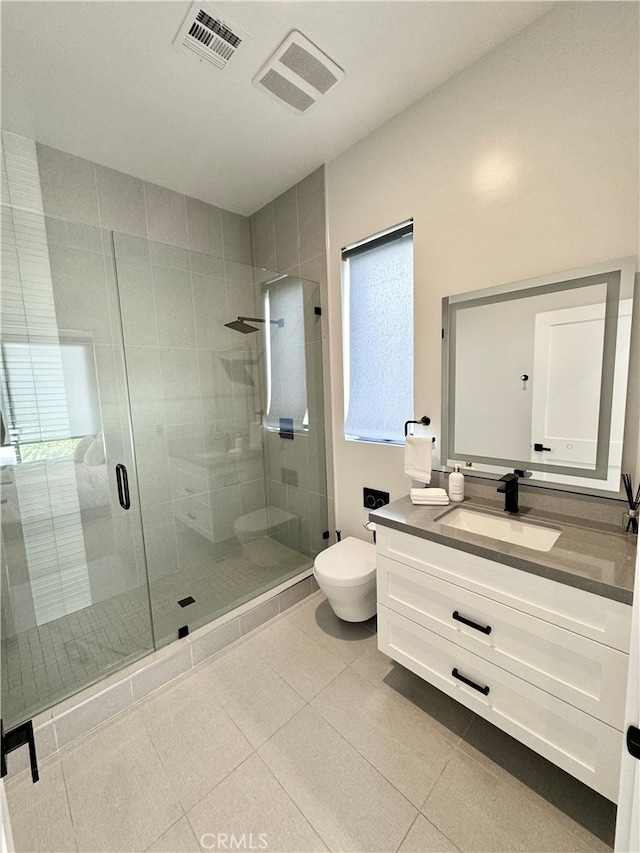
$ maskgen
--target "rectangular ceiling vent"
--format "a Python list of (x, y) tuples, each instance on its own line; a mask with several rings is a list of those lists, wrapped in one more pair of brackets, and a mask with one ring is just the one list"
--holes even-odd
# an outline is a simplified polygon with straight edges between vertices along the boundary
[(174, 45), (178, 50), (196, 55), (200, 62), (206, 63), (223, 70), (234, 55), (242, 43), (248, 36), (227, 18), (219, 14), (216, 10), (204, 3), (194, 2), (191, 7), (174, 41)]
[(253, 84), (297, 114), (304, 113), (346, 76), (342, 69), (298, 31), (294, 30), (287, 37), (253, 78)]

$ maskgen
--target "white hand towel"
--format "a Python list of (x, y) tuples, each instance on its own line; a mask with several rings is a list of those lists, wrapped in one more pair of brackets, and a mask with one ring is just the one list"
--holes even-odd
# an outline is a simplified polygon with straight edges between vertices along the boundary
[(433, 442), (431, 436), (411, 436), (407, 435), (405, 439), (404, 464), (404, 472), (405, 476), (418, 481), (429, 483), (431, 479), (432, 465), (432, 454)]
[(432, 488), (411, 488), (410, 493), (412, 498), (422, 499), (433, 498), (441, 498), (448, 499), (448, 494), (444, 488), (430, 487)]
[(413, 505), (436, 506), (449, 504), (449, 499), (446, 490), (441, 488), (412, 488), (410, 491), (410, 497)]

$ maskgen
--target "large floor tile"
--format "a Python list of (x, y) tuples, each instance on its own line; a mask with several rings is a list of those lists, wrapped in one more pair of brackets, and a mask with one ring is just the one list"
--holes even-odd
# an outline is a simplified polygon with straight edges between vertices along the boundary
[(175, 685), (159, 692), (139, 706), (140, 715), (185, 811), (194, 805), (253, 751), (251, 745), (222, 708), (211, 696), (210, 682), (197, 671), (182, 679)]
[(179, 820), (158, 839), (151, 845), (147, 849), (147, 853), (201, 853), (201, 847), (186, 816)]
[(268, 664), (298, 693), (308, 701), (316, 695), (348, 665), (297, 627), (290, 617), (286, 617), (253, 636), (246, 645)]
[(70, 812), (60, 758), (55, 757), (41, 763), (39, 768), (40, 780), (33, 785), (30, 773), (24, 773), (7, 784), (6, 793), (11, 819), (11, 827), (16, 853), (37, 853), (37, 851), (56, 851), (60, 853), (77, 850), (76, 839)]
[(402, 701), (389, 692), (377, 688), (349, 667), (313, 700), (312, 705), (332, 726), (417, 807), (421, 807), (455, 750), (455, 746), (434, 730), (427, 715), (410, 703)]
[(240, 644), (227, 652), (223, 653), (209, 664), (205, 664), (199, 671), (199, 676), (206, 680), (212, 699), (219, 702), (253, 746), (258, 747), (283, 725), (304, 705), (304, 701), (275, 671), (244, 644)]
[(308, 603), (292, 612), (291, 618), (297, 626), (329, 651), (347, 663), (351, 663), (368, 649), (376, 647), (376, 636), (373, 629), (373, 620), (363, 623), (350, 623), (339, 619), (334, 613), (328, 601), (320, 593), (311, 597)]
[(416, 809), (314, 710), (307, 705), (260, 749), (259, 753), (291, 798), (332, 851), (393, 851), (397, 849), (416, 815)]
[(138, 713), (132, 711), (105, 725), (63, 753), (62, 763), (67, 789), (71, 814), (77, 837), (78, 848), (83, 851), (132, 851), (143, 850), (168, 829), (182, 816), (183, 811)]
[(448, 764), (422, 809), (423, 814), (446, 836), (463, 851), (474, 851), (515, 853), (519, 851), (547, 851), (575, 853), (594, 849), (568, 830), (563, 816), (555, 815), (547, 808), (541, 808), (538, 795), (514, 779), (508, 780), (499, 778), (473, 759), (459, 751)]
[(460, 744), (460, 750), (469, 755), (496, 775), (509, 783), (514, 777), (540, 796), (540, 806), (549, 809), (554, 815), (555, 820), (565, 820), (567, 828), (595, 850), (607, 851), (613, 846), (615, 833), (616, 805), (481, 717), (475, 717)]
[(458, 853), (459, 849), (430, 822), (423, 815), (419, 814), (400, 847), (398, 853)]
[(376, 686), (406, 700), (427, 714), (431, 724), (444, 737), (451, 740), (457, 744), (474, 717), (474, 713), (409, 670), (389, 658), (377, 649), (369, 649), (352, 664), (353, 669)]
[(224, 780), (189, 812), (188, 817), (196, 835), (205, 849), (220, 849), (222, 845), (221, 836), (227, 836), (226, 846), (243, 845), (243, 849), (263, 849), (274, 851), (297, 853), (328, 850), (320, 838), (258, 755), (254, 754)]

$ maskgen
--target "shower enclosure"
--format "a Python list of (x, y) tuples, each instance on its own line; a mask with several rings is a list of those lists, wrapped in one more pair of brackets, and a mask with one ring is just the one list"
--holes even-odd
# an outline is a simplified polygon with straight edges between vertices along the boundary
[(163, 244), (2, 206), (1, 474), (2, 716), (6, 730), (112, 672), (306, 570), (326, 543), (327, 516), (319, 288), (318, 284)]

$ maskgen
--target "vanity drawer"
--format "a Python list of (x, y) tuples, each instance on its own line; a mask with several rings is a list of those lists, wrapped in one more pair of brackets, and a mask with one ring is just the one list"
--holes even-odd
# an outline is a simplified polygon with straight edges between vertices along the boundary
[(204, 469), (182, 460), (171, 458), (170, 463), (170, 470), (172, 497), (174, 499), (207, 493), (208, 491), (208, 482)]
[(209, 503), (206, 497), (204, 499), (196, 497), (190, 497), (172, 501), (175, 518), (179, 520), (197, 532), (209, 539), (212, 539), (212, 527)]
[[(602, 644), (419, 570), (379, 555), (377, 559), (377, 579), (378, 601), (387, 607), (489, 661), (620, 730), (623, 726), (628, 655)], [(477, 627), (464, 623), (465, 619)]]
[[(617, 800), (623, 737), (619, 731), (538, 688), (385, 607), (378, 605), (378, 646), (380, 650), (444, 692), (613, 801)], [(486, 695), (453, 675), (453, 671), (487, 691)]]
[(377, 554), (412, 567), (586, 637), (627, 653), (629, 649), (631, 609), (628, 605), (506, 565), (389, 528), (377, 525)]

